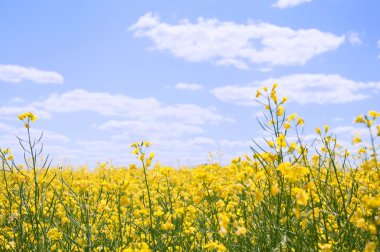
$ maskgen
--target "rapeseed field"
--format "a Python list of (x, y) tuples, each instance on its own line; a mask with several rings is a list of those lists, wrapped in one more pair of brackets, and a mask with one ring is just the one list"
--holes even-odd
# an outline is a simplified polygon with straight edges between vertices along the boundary
[(19, 119), (24, 123), (29, 138), (19, 140), (25, 154), (25, 160), (19, 163), (8, 148), (1, 146), (0, 196), (0, 251), (253, 251), (376, 251), (380, 244), (380, 165), (377, 152), (379, 146), (380, 126), (375, 122), (380, 116), (379, 112), (371, 111), (356, 118), (354, 122), (369, 130), (370, 140), (367, 147), (359, 136), (355, 136), (352, 144), (358, 147), (358, 153), (351, 153), (343, 147), (325, 125), (315, 130), (317, 138), (311, 143), (302, 141), (304, 122), (303, 118), (294, 113), (288, 113), (285, 108), (287, 97), (277, 98), (276, 84), (270, 88), (264, 88), (257, 91), (256, 98), (263, 106), (266, 121), (259, 121), (262, 128), (269, 133), (264, 146), (252, 141), (251, 154), (235, 158), (227, 165), (212, 163), (191, 168), (177, 169), (156, 163), (149, 142), (144, 141), (132, 144), (131, 150), (138, 160), (138, 165), (132, 164), (126, 167), (115, 167), (105, 162), (95, 167), (63, 168), (50, 166), (48, 157), (44, 159), (40, 147), (42, 139), (31, 139), (32, 124), (37, 118), (31, 111), (20, 115)]

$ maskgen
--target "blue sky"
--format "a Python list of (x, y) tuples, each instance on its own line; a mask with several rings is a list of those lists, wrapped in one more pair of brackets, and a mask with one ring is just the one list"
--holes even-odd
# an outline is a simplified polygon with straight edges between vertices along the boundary
[(249, 152), (250, 138), (259, 139), (264, 135), (255, 119), (263, 109), (254, 102), (254, 92), (258, 87), (276, 82), (280, 85), (279, 90), (289, 98), (288, 111), (297, 113), (305, 118), (305, 135), (311, 137), (315, 128), (328, 124), (342, 142), (348, 144), (355, 133), (363, 131), (352, 123), (355, 116), (371, 109), (380, 110), (380, 30), (378, 30), (380, 2), (367, 0), (281, 0), (261, 1), (106, 1), (0, 1), (0, 99), (0, 146), (18, 150), (15, 134), (22, 136), (24, 131), (17, 117), (18, 113), (31, 110), (40, 117), (34, 126), (36, 132), (45, 131), (46, 152), (52, 155), (56, 163), (91, 164), (101, 161), (112, 161), (117, 164), (125, 164), (133, 160), (129, 145), (136, 140), (150, 140), (158, 161), (173, 165), (190, 165), (207, 162), (208, 153), (219, 151), (224, 162), (237, 155)]

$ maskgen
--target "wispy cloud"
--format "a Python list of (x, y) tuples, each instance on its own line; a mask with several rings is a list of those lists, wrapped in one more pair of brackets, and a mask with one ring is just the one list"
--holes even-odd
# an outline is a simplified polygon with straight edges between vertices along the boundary
[[(130, 162), (130, 143), (135, 141), (148, 140), (156, 144), (154, 149), (160, 161), (166, 162), (173, 165), (173, 156), (190, 163), (206, 162), (207, 158), (207, 152), (214, 149), (216, 141), (206, 136), (206, 131), (222, 122), (227, 122), (233, 120), (226, 117), (213, 108), (202, 107), (194, 104), (165, 104), (154, 98), (135, 98), (124, 95), (98, 92), (91, 92), (84, 90), (75, 90), (58, 94), (51, 94), (47, 98), (29, 103), (22, 101), (18, 103), (0, 107), (0, 115), (9, 115), (16, 118), (17, 113), (28, 111), (34, 111), (41, 119), (50, 118), (65, 113), (79, 112), (83, 114), (91, 112), (99, 114), (97, 119), (104, 122), (95, 124), (87, 121), (89, 128), (92, 123), (94, 128), (99, 130), (99, 136), (94, 136), (92, 141), (75, 139), (67, 143), (69, 138), (59, 134), (53, 134), (53, 132), (45, 131), (47, 140), (46, 151), (54, 156), (56, 160), (65, 160), (71, 162), (89, 162), (94, 165), (97, 161), (113, 160), (119, 163)], [(9, 126), (0, 123), (0, 131), (4, 133), (0, 139), (1, 144), (16, 143), (14, 149), (18, 147), (14, 135), (23, 134)], [(33, 129), (35, 133), (43, 130)]]
[(42, 117), (49, 118), (55, 113), (86, 112), (94, 112), (106, 116), (115, 116), (125, 118), (144, 120), (148, 121), (153, 119), (170, 120), (174, 120), (178, 122), (197, 124), (214, 123), (229, 120), (214, 109), (201, 107), (194, 104), (184, 104), (166, 105), (154, 98), (143, 98), (139, 99), (119, 94), (114, 94), (103, 92), (90, 92), (82, 89), (78, 89), (59, 94), (51, 94), (45, 99), (33, 102), (25, 105), (13, 106), (4, 106), (0, 107), (0, 115), (14, 115), (26, 111), (35, 111)]
[(36, 83), (47, 84), (59, 84), (63, 83), (64, 79), (62, 75), (56, 72), (40, 70), (32, 67), (24, 67), (16, 65), (0, 65), (0, 81), (12, 83), (19, 83), (23, 81), (31, 81)]
[(176, 24), (169, 24), (161, 21), (158, 16), (148, 13), (143, 16), (134, 24), (130, 28), (136, 37), (148, 37), (153, 41), (155, 50), (167, 50), (177, 57), (185, 59), (191, 62), (211, 62), (217, 65), (231, 65), (241, 69), (249, 68), (249, 64), (280, 65), (302, 65), (318, 55), (330, 51), (336, 50), (345, 40), (345, 36), (341, 36), (315, 29), (302, 29), (296, 30), (286, 27), (277, 26), (272, 24), (259, 22), (260, 23), (249, 22), (245, 24), (240, 24), (232, 22), (224, 22), (217, 19), (210, 19), (198, 18), (194, 24), (188, 20), (182, 20)]
[(359, 33), (355, 32), (349, 32), (347, 35), (348, 41), (353, 45), (362, 45), (363, 42), (362, 41), (360, 37)]
[(351, 139), (355, 134), (359, 134), (362, 137), (368, 138), (370, 137), (369, 130), (366, 128), (358, 128), (351, 125), (347, 125), (349, 126), (339, 126), (332, 129), (331, 131), (339, 136), (341, 136), (345, 138), (347, 141), (347, 139)]
[(250, 84), (244, 85), (229, 85), (213, 89), (211, 92), (215, 97), (223, 101), (245, 106), (253, 106), (258, 105), (254, 99), (256, 92), (256, 90), (262, 86), (270, 86), (274, 83), (279, 83), (279, 93), (288, 97), (290, 101), (302, 104), (313, 103), (321, 104), (330, 103), (347, 103), (355, 101), (362, 100), (369, 98), (373, 92), (380, 92), (380, 82), (363, 82), (350, 80), (338, 75), (314, 74), (296, 74), (294, 75), (289, 75), (276, 78), (272, 78), (260, 81), (255, 81)]
[(281, 8), (281, 9), (286, 8), (293, 7), (304, 3), (311, 2), (311, 0), (279, 0), (274, 4), (273, 5), (274, 7)]
[(175, 86), (175, 88), (185, 90), (189, 90), (193, 91), (203, 89), (203, 85), (195, 83), (177, 83)]
[(111, 120), (107, 122), (98, 126), (99, 129), (108, 130), (119, 133), (114, 136), (118, 139), (130, 139), (134, 137), (140, 137), (149, 139), (153, 137), (177, 138), (182, 136), (185, 134), (190, 134), (201, 133), (204, 131), (199, 125), (195, 125), (183, 123), (175, 122), (146, 121), (132, 120)]

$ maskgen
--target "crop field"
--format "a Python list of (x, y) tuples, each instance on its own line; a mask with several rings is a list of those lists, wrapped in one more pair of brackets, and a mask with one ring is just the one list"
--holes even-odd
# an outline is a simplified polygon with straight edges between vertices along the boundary
[(19, 116), (30, 138), (18, 140), (25, 154), (24, 160), (19, 160), (6, 145), (1, 147), (0, 196), (0, 251), (200, 251), (378, 251), (380, 235), (380, 165), (377, 152), (379, 146), (380, 126), (375, 122), (380, 116), (379, 112), (371, 111), (356, 118), (355, 122), (368, 130), (371, 138), (367, 147), (357, 135), (352, 142), (358, 151), (351, 154), (329, 131), (328, 125), (315, 130), (317, 138), (311, 142), (302, 142), (303, 118), (294, 113), (288, 113), (285, 108), (287, 98), (277, 97), (276, 84), (270, 88), (264, 88), (257, 91), (256, 98), (262, 105), (266, 120), (260, 121), (261, 127), (270, 134), (264, 147), (252, 141), (251, 154), (235, 158), (227, 165), (212, 163), (191, 167), (173, 168), (158, 163), (154, 158), (154, 144), (144, 141), (133, 143), (130, 147), (138, 162), (122, 167), (115, 167), (107, 162), (94, 167), (63, 168), (50, 166), (40, 149), (43, 139), (32, 139), (33, 123), (37, 118), (31, 111)]

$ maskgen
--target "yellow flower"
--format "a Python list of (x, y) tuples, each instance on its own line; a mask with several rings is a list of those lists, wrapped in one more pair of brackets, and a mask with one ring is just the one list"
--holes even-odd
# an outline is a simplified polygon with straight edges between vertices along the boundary
[(375, 120), (372, 120), (366, 119), (365, 122), (367, 126), (367, 127), (371, 127), (373, 125), (374, 121)]
[(304, 119), (303, 118), (299, 118), (297, 122), (297, 127), (298, 125), (303, 126), (304, 124)]
[(275, 146), (273, 141), (267, 141), (267, 143), (270, 148), (274, 148), (274, 146)]
[(292, 212), (293, 212), (297, 219), (298, 218), (300, 217), (300, 213), (298, 208), (293, 208)]
[(329, 127), (330, 126), (326, 125), (324, 127), (324, 132), (327, 133), (329, 129)]
[(277, 138), (277, 144), (279, 148), (283, 148), (287, 146), (285, 138), (285, 136), (281, 133)]
[(332, 245), (328, 243), (323, 243), (325, 244), (318, 243), (318, 246), (320, 250), (325, 251), (331, 251), (332, 247)]
[(289, 121), (293, 121), (297, 116), (297, 114), (295, 113), (293, 113), (287, 117), (288, 122)]
[(377, 244), (374, 242), (368, 242), (365, 247), (363, 252), (376, 252), (376, 250)]
[(285, 110), (283, 106), (278, 106), (277, 109), (277, 113), (276, 111), (277, 116), (282, 116), (283, 115)]
[(357, 219), (355, 223), (357, 227), (364, 229), (368, 228), (367, 227), (367, 226), (366, 222), (364, 218), (361, 218)]
[(57, 240), (61, 239), (62, 235), (60, 231), (56, 228), (54, 228), (56, 227), (52, 228), (48, 231), (47, 236), (49, 239), (53, 240)]
[(277, 104), (278, 100), (276, 91), (274, 89), (271, 93), (270, 98), (271, 96), (271, 98), (275, 103), (276, 104)]
[(277, 184), (273, 184), (275, 185), (272, 185), (271, 190), (271, 194), (274, 196), (276, 196), (279, 192), (280, 191)]
[(377, 234), (377, 230), (376, 225), (372, 224), (371, 223), (368, 227), (369, 230), (372, 235), (376, 235)]
[(261, 93), (258, 89), (256, 92), (256, 98), (260, 97), (261, 95)]
[(283, 126), (285, 130), (289, 130), (291, 126), (290, 124), (291, 123), (287, 121), (285, 122), (284, 122)]
[(291, 142), (289, 146), (288, 152), (290, 153), (294, 151), (297, 147), (297, 143), (295, 142)]
[(247, 231), (248, 230), (244, 227), (238, 227), (235, 233), (238, 237), (239, 236), (246, 235)]
[(380, 125), (378, 125), (376, 126), (377, 132), (377, 136), (380, 136)]
[(150, 147), (151, 143), (147, 141), (144, 141), (143, 143), (146, 147), (146, 148)]
[(278, 170), (281, 172), (285, 179), (291, 181), (289, 182), (294, 182), (298, 180), (303, 178), (306, 175), (310, 173), (309, 169), (303, 166), (291, 166), (293, 165), (289, 162), (284, 162), (279, 165), (277, 169)]
[(358, 115), (360, 116), (357, 116), (354, 122), (357, 123), (364, 123), (365, 122), (363, 118), (363, 115)]
[(358, 133), (357, 133), (353, 139), (352, 142), (352, 144), (356, 144), (362, 142), (362, 139), (360, 137)]
[(321, 129), (320, 128), (316, 128), (315, 130), (318, 135), (321, 135)]
[(224, 245), (222, 244), (218, 244), (220, 243), (212, 241), (202, 247), (205, 249), (208, 249), (212, 251), (214, 250), (219, 251), (226, 251), (226, 249)]
[(297, 204), (302, 205), (307, 205), (308, 199), (309, 201), (309, 196), (306, 191), (300, 188), (292, 188), (291, 192), (293, 197), (295, 198)]
[(365, 161), (361, 164), (361, 168), (365, 171), (368, 172), (375, 168), (376, 167), (376, 163), (374, 159)]
[(288, 98), (284, 96), (281, 102), (279, 103), (282, 104), (283, 104), (288, 101)]
[(32, 122), (33, 122), (38, 119), (37, 118), (32, 112), (25, 112), (27, 113), (23, 113), (18, 116), (18, 119), (23, 120), (27, 119), (28, 120)]
[(372, 110), (367, 112), (369, 113), (368, 114), (369, 116), (375, 118), (373, 119), (380, 117), (380, 113)]
[(137, 149), (136, 147), (132, 152), (133, 155), (138, 155), (139, 151), (138, 147)]
[(264, 197), (263, 193), (259, 190), (258, 189), (255, 193), (255, 200), (258, 202), (262, 201)]
[(163, 230), (167, 230), (170, 231), (175, 229), (175, 225), (169, 221), (165, 222), (167, 223), (162, 224), (162, 228)]

